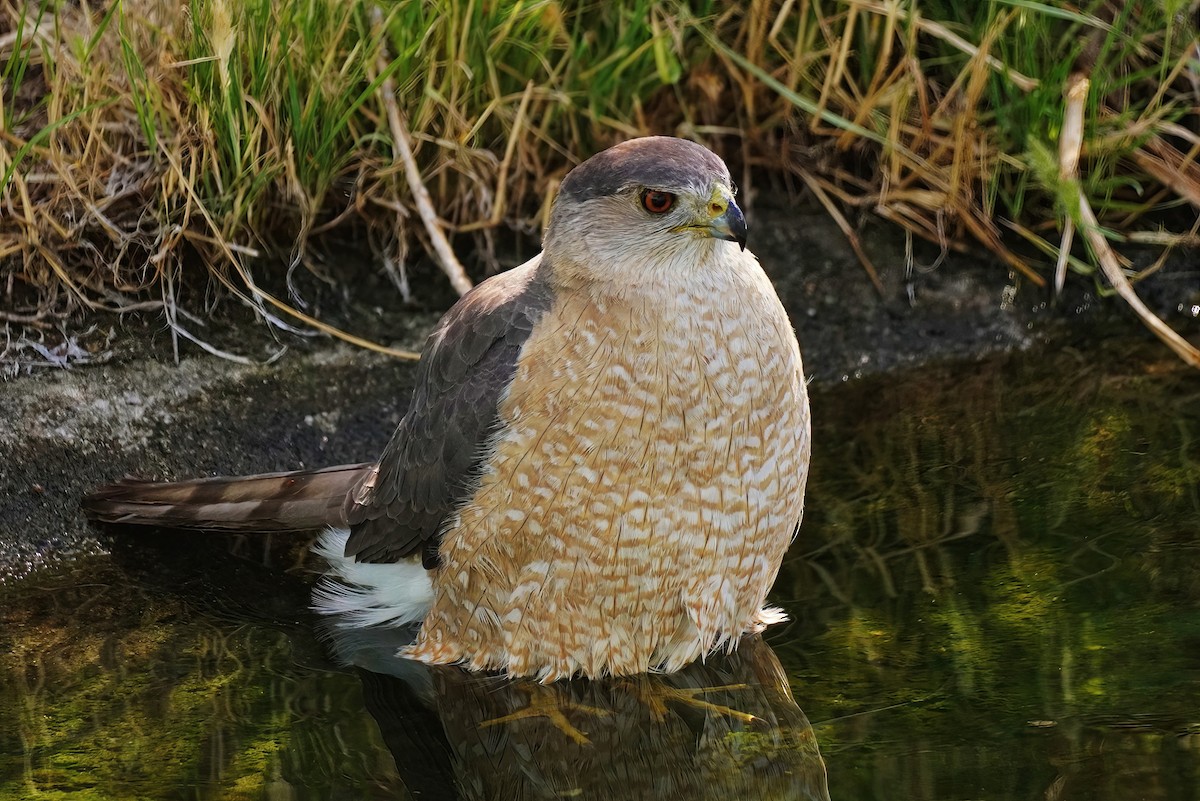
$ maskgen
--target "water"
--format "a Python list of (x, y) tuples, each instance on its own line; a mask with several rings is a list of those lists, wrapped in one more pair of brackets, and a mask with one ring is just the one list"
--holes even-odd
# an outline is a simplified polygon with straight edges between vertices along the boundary
[(1116, 365), (1066, 352), (1036, 354), (850, 382), (815, 392), (816, 448), (807, 519), (773, 593), (794, 619), (737, 652), (676, 676), (545, 686), (396, 664), (387, 641), (324, 641), (305, 608), (309, 581), (295, 541), (121, 533), (110, 554), (83, 558), (71, 570), (0, 588), (0, 799), (543, 799), (576, 798), (849, 799), (1200, 799), (1200, 379), (1152, 352)]

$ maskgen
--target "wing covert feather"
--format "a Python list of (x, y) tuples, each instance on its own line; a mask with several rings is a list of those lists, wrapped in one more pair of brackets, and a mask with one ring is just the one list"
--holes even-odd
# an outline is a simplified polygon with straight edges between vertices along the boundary
[(345, 554), (361, 562), (392, 562), (420, 553), (427, 569), (436, 565), (440, 535), (447, 520), (474, 493), (489, 438), (500, 428), (499, 404), (513, 376), (523, 344), (554, 298), (551, 290), (540, 276), (537, 259), (485, 281), (460, 299), (443, 317), (424, 345), (411, 406), (376, 465), (346, 502), (351, 531)]

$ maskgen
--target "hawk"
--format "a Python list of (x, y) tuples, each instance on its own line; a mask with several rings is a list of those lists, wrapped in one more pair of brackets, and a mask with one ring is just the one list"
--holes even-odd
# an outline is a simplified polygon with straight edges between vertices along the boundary
[(478, 285), (448, 311), (425, 343), (410, 407), (377, 462), (316, 471), (158, 485), (127, 481), (101, 488), (84, 500), (87, 511), (100, 521), (220, 529), (302, 529), (331, 525), (318, 544), (329, 570), (314, 592), (314, 607), (350, 626), (419, 624), (419, 633), (401, 656), (548, 680), (676, 670), (783, 617), (763, 604), (801, 519), (810, 452), (810, 415), (799, 347), (788, 316), (756, 258), (745, 249), (747, 228), (726, 165), (704, 146), (674, 137), (645, 137), (618, 144), (584, 161), (565, 177), (553, 205), (539, 256)]

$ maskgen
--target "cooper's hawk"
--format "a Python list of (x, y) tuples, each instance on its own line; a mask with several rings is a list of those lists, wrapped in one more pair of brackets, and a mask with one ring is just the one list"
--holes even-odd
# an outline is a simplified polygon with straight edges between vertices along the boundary
[(809, 410), (798, 345), (786, 313), (754, 256), (744, 250), (746, 228), (725, 163), (698, 143), (652, 136), (611, 147), (574, 168), (560, 186), (539, 257), (479, 284), (445, 315), (425, 344), (410, 408), (378, 462), (317, 472), (156, 485), (127, 482), (100, 489), (84, 503), (94, 518), (114, 522), (234, 529), (295, 529), (333, 523), (318, 547), (331, 568), (313, 596), (317, 610), (341, 615), (345, 625), (395, 625), (422, 622), (417, 640), (403, 656), (549, 679), (676, 670), (779, 617), (763, 603), (801, 517), (810, 450)]

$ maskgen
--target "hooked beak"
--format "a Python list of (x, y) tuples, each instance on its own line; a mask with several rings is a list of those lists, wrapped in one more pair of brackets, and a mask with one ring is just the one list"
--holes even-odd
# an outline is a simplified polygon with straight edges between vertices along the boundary
[(706, 204), (699, 211), (693, 221), (669, 228), (673, 232), (690, 232), (694, 234), (738, 243), (742, 250), (745, 250), (747, 239), (747, 225), (741, 210), (734, 201), (732, 192), (724, 186), (717, 184)]
[(742, 250), (745, 251), (747, 240), (747, 225), (742, 212), (732, 198), (719, 200), (715, 199), (709, 205), (710, 212), (716, 212), (706, 228), (712, 237), (724, 240), (737, 242)]

